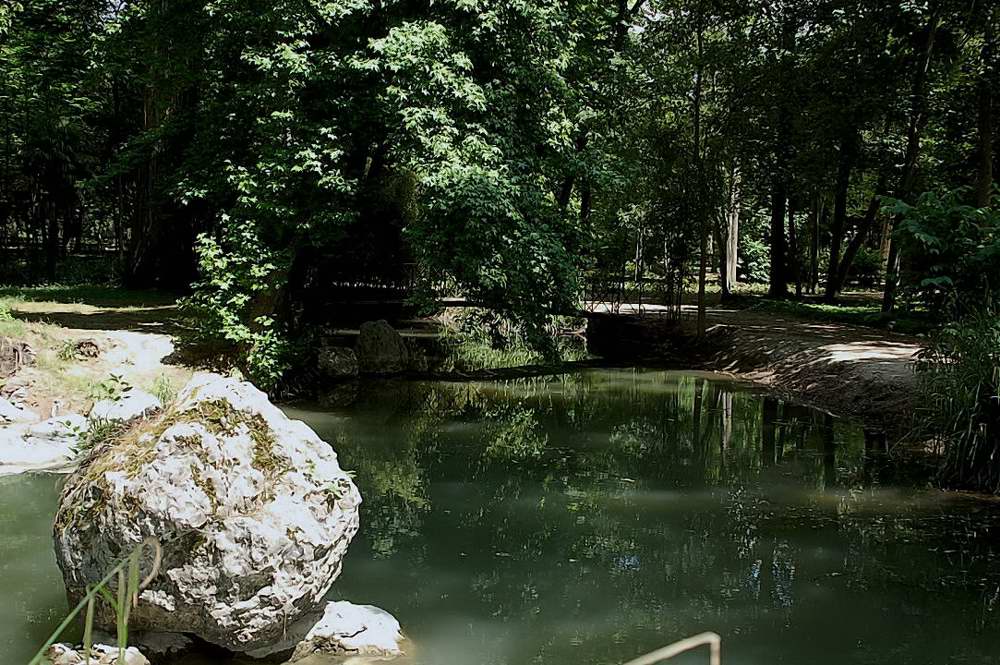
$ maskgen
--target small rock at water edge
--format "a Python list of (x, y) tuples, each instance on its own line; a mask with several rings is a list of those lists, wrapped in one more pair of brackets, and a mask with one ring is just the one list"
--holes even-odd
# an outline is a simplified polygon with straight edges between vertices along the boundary
[[(51, 665), (119, 665), (119, 648), (100, 644), (96, 644), (92, 646), (90, 657), (85, 659), (82, 647), (75, 649), (65, 644), (55, 644), (45, 654)], [(125, 651), (124, 665), (149, 665), (149, 661), (134, 647), (128, 647)]]

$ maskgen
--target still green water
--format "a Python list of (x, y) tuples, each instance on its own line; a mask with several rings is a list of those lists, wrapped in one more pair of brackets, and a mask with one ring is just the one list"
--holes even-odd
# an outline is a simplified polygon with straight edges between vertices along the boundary
[[(856, 426), (707, 375), (629, 370), (602, 370), (528, 380), (471, 384), (380, 382), (340, 392), (335, 407), (287, 410), (337, 447), (343, 466), (354, 470), (363, 495), (362, 527), (330, 596), (383, 607), (398, 617), (414, 646), (408, 662), (420, 665), (590, 665), (619, 663), (677, 639), (708, 629), (722, 634), (724, 665), (971, 664), (1000, 663), (1000, 566), (1000, 503), (913, 487), (894, 481), (880, 444)], [(0, 479), (0, 647), (3, 663), (24, 663), (66, 610), (49, 534), (59, 483), (48, 475)], [(220, 657), (185, 657), (183, 665), (215, 665)], [(693, 656), (674, 663), (706, 663)]]

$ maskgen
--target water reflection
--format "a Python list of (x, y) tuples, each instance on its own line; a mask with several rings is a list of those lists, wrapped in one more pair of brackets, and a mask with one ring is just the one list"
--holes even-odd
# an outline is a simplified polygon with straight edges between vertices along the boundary
[(989, 662), (1000, 650), (994, 607), (1000, 594), (991, 541), (998, 513), (992, 507), (894, 487), (884, 439), (826, 415), (706, 376), (628, 370), (481, 384), (387, 384), (363, 386), (337, 419), (297, 413), (336, 441), (344, 463), (355, 470), (365, 496), (362, 535), (333, 594), (384, 605), (399, 615), (421, 648), (420, 664), (616, 663), (681, 636), (711, 628), (726, 637), (726, 664)]
[[(723, 634), (725, 665), (967, 664), (996, 663), (1000, 648), (1000, 572), (995, 563), (1000, 509), (994, 502), (906, 486), (895, 477), (884, 438), (828, 416), (707, 375), (615, 370), (498, 383), (462, 384), (385, 382), (357, 386), (337, 396), (338, 407), (289, 410), (331, 441), (363, 490), (362, 527), (331, 596), (382, 606), (398, 616), (417, 648), (410, 662), (419, 665), (610, 665), (707, 628)], [(4, 573), (0, 651), (10, 663), (24, 662), (66, 609), (51, 551), (50, 524), (57, 490), (51, 480), (25, 477), (0, 481), (0, 564)], [(218, 665), (218, 656), (185, 658), (184, 665)]]

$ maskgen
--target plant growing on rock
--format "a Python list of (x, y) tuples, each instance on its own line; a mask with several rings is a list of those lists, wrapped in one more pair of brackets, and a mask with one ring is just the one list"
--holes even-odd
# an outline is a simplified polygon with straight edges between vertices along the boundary
[[(130, 612), (138, 602), (140, 592), (149, 585), (159, 572), (162, 550), (158, 542), (152, 538), (146, 538), (96, 583), (89, 586), (78, 603), (64, 619), (31, 660), (28, 665), (43, 665), (50, 662), (47, 654), (80, 613), (84, 611), (84, 625), (82, 654), (84, 663), (89, 663), (94, 645), (93, 636), (96, 608), (100, 601), (107, 603), (114, 615), (115, 619), (119, 665), (125, 664)], [(150, 559), (148, 569), (143, 576), (142, 566), (146, 559)]]

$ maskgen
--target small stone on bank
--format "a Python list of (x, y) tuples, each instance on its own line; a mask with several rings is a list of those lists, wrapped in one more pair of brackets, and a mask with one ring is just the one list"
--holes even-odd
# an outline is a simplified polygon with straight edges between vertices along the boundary
[(39, 421), (41, 419), (38, 414), (28, 409), (16, 406), (6, 399), (0, 398), (0, 421), (11, 423), (31, 423)]
[(388, 612), (370, 605), (357, 605), (344, 601), (328, 602), (322, 617), (309, 630), (295, 648), (289, 663), (294, 663), (313, 655), (352, 656), (391, 658), (403, 655), (401, 644), (403, 639), (398, 621)]
[[(100, 644), (92, 646), (90, 657), (85, 660), (82, 649), (77, 650), (65, 644), (55, 644), (46, 653), (46, 658), (54, 665), (118, 665), (119, 648)], [(149, 661), (134, 647), (128, 647), (125, 651), (124, 665), (149, 665)]]

